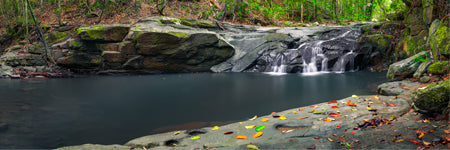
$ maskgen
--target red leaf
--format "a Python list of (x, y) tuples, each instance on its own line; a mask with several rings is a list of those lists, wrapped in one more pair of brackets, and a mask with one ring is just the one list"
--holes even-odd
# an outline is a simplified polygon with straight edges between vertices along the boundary
[(315, 146), (310, 146), (312, 147), (307, 147), (307, 149), (315, 149), (317, 147)]
[(341, 138), (338, 139), (341, 141), (347, 141), (345, 139)]
[(428, 131), (418, 130), (416, 130), (416, 133), (428, 133)]
[(414, 140), (410, 140), (410, 142), (416, 144), (421, 144), (419, 142)]
[(328, 104), (333, 103), (337, 103), (337, 101), (336, 100), (332, 100), (328, 102)]
[(337, 134), (333, 134), (333, 136), (337, 137)]
[(341, 126), (342, 125), (337, 125), (336, 128), (340, 128)]
[(305, 119), (309, 117), (306, 116), (304, 117), (300, 117), (296, 119)]
[(314, 137), (314, 139), (321, 139), (318, 137)]
[(340, 114), (334, 113), (330, 113), (329, 116), (338, 117), (339, 115)]
[(393, 107), (397, 106), (393, 103), (388, 104)]
[(338, 109), (340, 107), (336, 106), (333, 106), (330, 108), (334, 109)]
[(223, 134), (227, 135), (225, 134), (231, 134), (235, 132), (232, 131), (228, 131)]
[(356, 132), (352, 131), (350, 131), (354, 134), (356, 134)]
[(434, 128), (432, 129), (429, 130), (430, 133), (436, 131), (436, 128)]

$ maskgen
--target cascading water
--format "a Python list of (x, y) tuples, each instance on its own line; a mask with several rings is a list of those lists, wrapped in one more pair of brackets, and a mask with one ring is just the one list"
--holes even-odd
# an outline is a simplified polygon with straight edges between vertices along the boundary
[(275, 62), (274, 60), (275, 64), (272, 65), (272, 72), (279, 73), (286, 73), (287, 62), (286, 61), (285, 55), (281, 53), (279, 53), (276, 57)]
[(333, 69), (333, 71), (338, 72), (340, 73), (345, 72), (346, 67), (347, 63), (350, 63), (350, 69), (353, 69), (354, 67), (354, 59), (356, 56), (356, 55), (353, 51), (353, 50), (351, 51), (340, 57), (339, 57), (338, 61), (334, 64)]

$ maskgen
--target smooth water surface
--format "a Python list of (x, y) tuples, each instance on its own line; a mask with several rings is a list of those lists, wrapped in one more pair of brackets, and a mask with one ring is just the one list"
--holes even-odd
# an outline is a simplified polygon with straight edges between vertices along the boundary
[(385, 72), (378, 73), (366, 72), (356, 72), (339, 74), (331, 73), (312, 76), (306, 76), (299, 74), (289, 74), (276, 76), (262, 73), (213, 73), (191, 74), (152, 75), (138, 76), (94, 76), (83, 78), (36, 80), (14, 80), (4, 79), (0, 80), (0, 122), (9, 124), (9, 129), (0, 131), (0, 148), (53, 148), (70, 145), (78, 145), (86, 143), (107, 144), (122, 144), (134, 138), (151, 134), (176, 130), (224, 124), (248, 119), (256, 115), (260, 116), (269, 114), (273, 112), (349, 97), (353, 94), (359, 95), (376, 94), (376, 85), (386, 81)]

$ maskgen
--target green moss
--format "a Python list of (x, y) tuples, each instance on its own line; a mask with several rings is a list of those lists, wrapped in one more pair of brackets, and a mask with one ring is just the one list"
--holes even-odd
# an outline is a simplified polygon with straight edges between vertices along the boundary
[(216, 28), (216, 24), (214, 22), (206, 20), (197, 20), (195, 23), (195, 25), (201, 28)]
[(170, 34), (176, 36), (180, 38), (185, 38), (190, 36), (190, 34), (189, 33), (181, 32), (167, 32)]
[(94, 25), (96, 26), (82, 27), (77, 29), (77, 35), (81, 37), (83, 39), (87, 40), (91, 40), (102, 39), (104, 34), (103, 35), (104, 27), (106, 26), (102, 25)]
[(431, 115), (435, 115), (439, 114), (444, 113), (447, 108), (449, 102), (450, 96), (450, 80), (445, 80), (447, 81), (442, 81), (438, 83), (433, 83), (429, 85), (428, 86), (428, 87), (422, 90), (418, 90), (414, 92), (412, 98), (414, 101), (415, 105), (425, 113)]
[(449, 65), (448, 61), (439, 61), (437, 62), (436, 62), (429, 66), (427, 70), (428, 72), (434, 74), (438, 75), (442, 75), (449, 72), (450, 68), (450, 63)]

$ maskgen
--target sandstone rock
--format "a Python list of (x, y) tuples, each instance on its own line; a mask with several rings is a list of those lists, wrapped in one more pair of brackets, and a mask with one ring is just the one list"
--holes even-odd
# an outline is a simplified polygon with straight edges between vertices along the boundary
[(97, 69), (100, 65), (102, 63), (102, 59), (100, 55), (94, 55), (87, 53), (82, 52), (79, 52), (71, 54), (68, 56), (57, 59), (57, 64), (63, 67), (78, 69)]
[(433, 62), (429, 60), (429, 61), (422, 62), (418, 68), (413, 75), (414, 78), (419, 78), (425, 73), (426, 73), (428, 66), (430, 66), (432, 63)]
[(46, 65), (45, 59), (40, 55), (28, 54), (17, 54), (17, 55), (13, 52), (11, 53), (7, 53), (0, 57), (0, 62), (4, 62), (7, 65), (12, 67), (21, 66), (35, 66)]
[(421, 90), (421, 89), (418, 90), (412, 94), (412, 99), (414, 102), (415, 106), (421, 110), (419, 111), (425, 114), (433, 116), (444, 113), (447, 109), (450, 97), (450, 80), (446, 80), (448, 81), (442, 81), (437, 84), (435, 83), (430, 84), (427, 88)]
[(401, 88), (401, 83), (399, 82), (392, 82), (388, 83), (384, 83), (378, 86), (377, 88), (378, 94), (388, 96), (396, 96), (404, 92), (404, 89)]
[(421, 52), (413, 56), (398, 62), (394, 63), (389, 66), (389, 71), (388, 69), (387, 77), (391, 79), (401, 79), (412, 76), (413, 73), (417, 70), (421, 63), (414, 60), (417, 57), (427, 57), (424, 55), (429, 55), (428, 52)]

